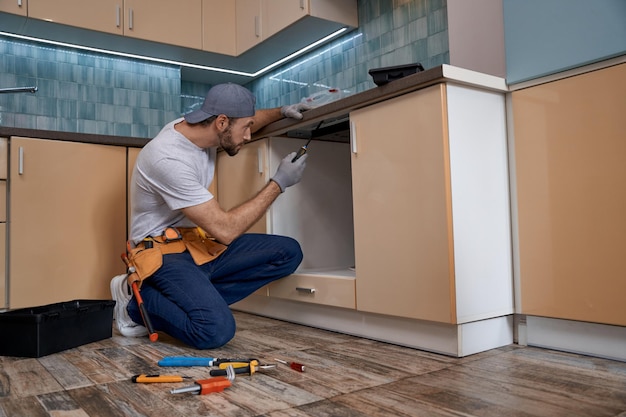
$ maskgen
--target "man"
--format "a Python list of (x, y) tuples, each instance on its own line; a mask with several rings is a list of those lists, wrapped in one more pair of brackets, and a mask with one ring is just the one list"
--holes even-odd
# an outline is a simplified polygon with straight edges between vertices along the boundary
[[(141, 295), (155, 331), (162, 331), (198, 349), (217, 348), (227, 343), (235, 334), (235, 322), (229, 307), (268, 283), (293, 273), (302, 260), (302, 251), (297, 241), (283, 236), (245, 233), (266, 211), (274, 201), (286, 188), (299, 182), (306, 164), (307, 154), (292, 162), (295, 153), (286, 156), (269, 182), (255, 197), (228, 211), (223, 210), (208, 189), (213, 179), (217, 147), (221, 148), (231, 156), (235, 156), (256, 130), (283, 117), (302, 118), (301, 112), (309, 107), (302, 104), (255, 111), (255, 98), (249, 90), (235, 84), (218, 84), (210, 89), (201, 108), (170, 123), (139, 152), (133, 173), (131, 187), (131, 226), (129, 245), (139, 251), (156, 252), (161, 265), (142, 282)], [(112, 279), (111, 290), (116, 303), (115, 318), (118, 329), (125, 336), (142, 336), (147, 334), (136, 299), (131, 296), (125, 274)], [(197, 250), (200, 240), (204, 246), (202, 251)]]

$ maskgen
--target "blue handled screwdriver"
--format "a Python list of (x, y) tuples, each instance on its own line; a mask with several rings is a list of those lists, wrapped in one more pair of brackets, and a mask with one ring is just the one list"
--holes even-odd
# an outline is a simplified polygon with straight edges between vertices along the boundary
[(162, 358), (158, 363), (159, 366), (166, 367), (179, 367), (202, 366), (206, 367), (215, 366), (225, 362), (248, 362), (252, 359), (234, 359), (224, 358), (202, 357), (173, 356), (172, 356)]

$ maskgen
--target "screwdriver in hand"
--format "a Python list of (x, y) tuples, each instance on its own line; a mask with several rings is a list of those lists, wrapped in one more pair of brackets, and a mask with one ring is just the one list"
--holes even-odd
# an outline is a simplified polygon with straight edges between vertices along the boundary
[(305, 370), (305, 366), (301, 364), (294, 362), (289, 362), (275, 358), (276, 361), (278, 362), (289, 366), (293, 369), (300, 372), (304, 372)]
[(297, 153), (291, 162), (293, 163), (294, 162), (304, 155), (307, 151), (307, 149), (312, 139), (309, 139), (306, 144), (301, 147), (297, 152)]

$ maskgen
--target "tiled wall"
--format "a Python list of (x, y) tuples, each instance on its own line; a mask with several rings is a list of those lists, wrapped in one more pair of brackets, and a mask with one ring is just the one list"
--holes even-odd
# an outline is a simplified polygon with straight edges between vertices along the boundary
[(180, 68), (80, 52), (64, 48), (0, 37), (0, 88), (7, 87), (38, 86), (37, 93), (0, 94), (0, 124), (8, 126), (38, 129), (139, 137), (149, 137), (159, 132), (164, 120), (176, 117), (180, 111)]
[(247, 86), (257, 95), (259, 107), (271, 107), (296, 102), (310, 95), (328, 88), (339, 88), (346, 94), (352, 94), (376, 87), (368, 73), (369, 69), (420, 62), (426, 69), (449, 62), (446, 0), (360, 0), (358, 4), (359, 28), (331, 43), (254, 81)]
[[(140, 137), (153, 137), (164, 124), (198, 106), (210, 85), (181, 81), (180, 68), (114, 57), (0, 37), (0, 88), (37, 85), (40, 90), (35, 94), (0, 94), (0, 125), (39, 129)], [(420, 62), (427, 68), (449, 62), (447, 26), (446, 0), (358, 0), (359, 24), (358, 29), (246, 85), (257, 95), (258, 108), (271, 107), (292, 103), (328, 87), (340, 87), (347, 95), (375, 87), (367, 71), (372, 68)]]

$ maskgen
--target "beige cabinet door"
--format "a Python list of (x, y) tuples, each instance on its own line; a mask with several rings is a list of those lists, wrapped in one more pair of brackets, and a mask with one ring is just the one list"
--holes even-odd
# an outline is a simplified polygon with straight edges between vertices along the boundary
[(269, 37), (309, 14), (309, 0), (264, 0), (262, 13), (263, 17), (263, 36), (265, 39)]
[(3, 12), (21, 15), (26, 17), (27, 13), (27, 5), (28, 0), (0, 0), (0, 11)]
[[(236, 156), (232, 157), (223, 152), (218, 152), (216, 173), (217, 181), (217, 198), (223, 210), (228, 210), (248, 200), (258, 193), (269, 181), (268, 144), (267, 138), (247, 144), (242, 148)], [(251, 233), (267, 233), (267, 213), (247, 231)]]
[(236, 47), (236, 41), (237, 37), (236, 28), (236, 5), (234, 1), (212, 0), (202, 0), (202, 22), (203, 50), (228, 55), (235, 56), (237, 52)]
[(126, 147), (121, 147), (13, 137), (11, 141), (10, 170), (10, 225), (9, 254), (10, 308), (40, 305), (77, 299), (111, 299), (109, 284), (112, 277), (125, 271), (119, 255), (125, 250), (126, 234)]
[(612, 67), (512, 92), (519, 241), (520, 297), (521, 313), (531, 315), (626, 326), (626, 274), (624, 266), (626, 255), (626, 148), (624, 116), (626, 112), (626, 63)]
[(259, 44), (263, 39), (263, 34), (261, 10), (261, 0), (236, 0), (236, 50), (238, 55)]
[(355, 111), (351, 113), (353, 200), (355, 231), (356, 292), (357, 309), (361, 311), (448, 323), (454, 323), (456, 319), (454, 288), (449, 164), (444, 100), (445, 86), (437, 85)]
[(83, 0), (28, 0), (28, 11), (29, 17), (82, 28), (121, 35), (123, 32), (123, 0), (101, 0), (88, 2)]
[(174, 2), (167, 0), (124, 0), (125, 10), (124, 23), (124, 35), (130, 37), (202, 50), (202, 0), (178, 0)]

